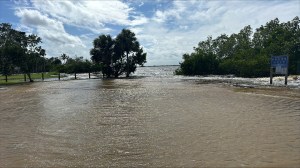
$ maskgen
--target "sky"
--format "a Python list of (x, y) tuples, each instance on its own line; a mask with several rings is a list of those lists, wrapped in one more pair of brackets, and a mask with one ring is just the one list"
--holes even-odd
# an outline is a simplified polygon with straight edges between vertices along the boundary
[(71, 57), (80, 56), (90, 59), (89, 51), (93, 47), (92, 43), (94, 39), (103, 34), (109, 34), (115, 38), (124, 28), (129, 29), (135, 33), (137, 38), (147, 55), (147, 63), (144, 65), (177, 65), (182, 61), (182, 54), (192, 52), (194, 47), (201, 41), (210, 36), (214, 38), (222, 34), (228, 34), (237, 33), (243, 28), (249, 24), (254, 30), (272, 19), (278, 18), (282, 22), (287, 22), (300, 15), (300, 0), (187, 0), (82, 0), (0, 0), (0, 23), (8, 23), (12, 24), (13, 28), (31, 34), (36, 34), (42, 38), (42, 46), (46, 51), (47, 57), (59, 57), (63, 52)]

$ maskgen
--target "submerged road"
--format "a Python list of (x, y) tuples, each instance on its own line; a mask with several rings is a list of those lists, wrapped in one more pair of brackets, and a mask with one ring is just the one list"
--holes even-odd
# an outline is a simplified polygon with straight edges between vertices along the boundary
[(41, 82), (16, 86), (11, 86), (4, 90), (0, 90), (0, 167), (109, 167), (180, 167), (239, 167), (243, 166), (294, 167), (300, 165), (300, 99), (294, 96), (289, 96), (257, 94), (249, 92), (238, 92), (230, 88), (219, 85), (205, 84), (200, 85), (190, 81), (186, 81), (175, 78), (158, 78), (143, 77), (132, 79), (100, 80), (82, 80), (46, 82)]

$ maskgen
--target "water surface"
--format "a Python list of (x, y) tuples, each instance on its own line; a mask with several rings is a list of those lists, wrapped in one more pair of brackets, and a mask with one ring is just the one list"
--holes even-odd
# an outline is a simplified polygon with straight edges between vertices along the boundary
[(288, 89), (270, 94), (265, 90), (257, 91), (253, 90), (239, 91), (231, 87), (218, 84), (197, 84), (198, 81), (171, 75), (176, 67), (148, 67), (137, 72), (133, 78), (127, 79), (104, 80), (100, 79), (41, 82), (16, 86), (12, 86), (0, 91), (0, 167), (105, 167), (109, 166), (120, 167), (176, 167), (180, 166), (189, 167), (235, 167), (248, 166), (291, 167), (300, 165), (300, 98), (291, 94), (300, 95), (297, 89)]

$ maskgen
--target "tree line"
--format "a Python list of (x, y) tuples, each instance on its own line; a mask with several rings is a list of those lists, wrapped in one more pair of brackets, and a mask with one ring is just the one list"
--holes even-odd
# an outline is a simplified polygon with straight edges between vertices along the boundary
[(102, 72), (103, 76), (108, 78), (113, 77), (117, 78), (125, 73), (127, 77), (136, 70), (137, 65), (143, 66), (144, 63), (146, 63), (146, 53), (143, 52), (143, 48), (141, 48), (139, 43), (136, 38), (134, 33), (127, 29), (123, 29), (119, 35), (114, 39), (109, 35), (105, 35), (103, 34), (93, 40), (93, 48), (90, 50), (91, 60), (85, 59), (82, 57), (77, 57), (71, 58), (67, 55), (63, 53), (60, 57), (52, 57), (46, 60), (46, 71), (54, 71), (66, 73), (77, 73), (98, 72)]
[(0, 23), (0, 74), (5, 76), (17, 73), (22, 73), (26, 74), (32, 83), (31, 73), (49, 72), (52, 71), (62, 73), (83, 73), (98, 72), (102, 71), (103, 75), (107, 77), (118, 77), (125, 73), (127, 77), (136, 70), (137, 64), (142, 65), (146, 62), (146, 53), (144, 53), (134, 33), (129, 30), (125, 29), (113, 40), (110, 35), (101, 35), (93, 41), (94, 48), (90, 50), (91, 60), (76, 56), (73, 58), (63, 53), (61, 56), (57, 57), (46, 58), (46, 50), (39, 45), (42, 41), (41, 38), (36, 35), (23, 32), (13, 29), (11, 24), (7, 23)]
[(0, 26), (0, 74), (7, 76), (13, 74), (19, 73), (23, 73), (27, 75), (30, 81), (33, 82), (33, 79), (31, 77), (31, 73), (52, 72), (76, 73), (89, 72), (101, 71), (101, 67), (98, 67), (90, 61), (86, 59), (84, 61), (83, 57), (79, 57), (71, 58), (65, 54), (63, 54), (59, 57), (46, 58), (46, 50), (42, 48), (39, 44), (42, 42), (41, 38), (36, 35), (32, 34), (27, 34), (24, 32), (19, 31), (12, 28), (11, 24), (7, 23), (1, 23)]
[(222, 34), (214, 39), (210, 36), (204, 41), (200, 41), (197, 47), (194, 47), (194, 51), (189, 54), (187, 53), (183, 55), (183, 62), (180, 63), (180, 68), (176, 70), (175, 74), (189, 75), (228, 74), (232, 74), (243, 77), (259, 77), (268, 76), (270, 72), (270, 57), (278, 55), (289, 55), (289, 74), (295, 74), (299, 73), (300, 67), (300, 29), (299, 27), (300, 21), (298, 16), (293, 19), (285, 23), (280, 23), (279, 19), (277, 18), (268, 22), (253, 31), (249, 25), (243, 28), (239, 33), (230, 35)]

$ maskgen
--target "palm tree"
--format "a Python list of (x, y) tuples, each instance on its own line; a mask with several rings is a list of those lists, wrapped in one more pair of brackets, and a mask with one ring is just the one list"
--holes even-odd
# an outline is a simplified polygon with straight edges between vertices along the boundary
[(69, 59), (69, 55), (68, 57), (64, 52), (60, 57), (63, 61), (65, 65), (66, 61)]

